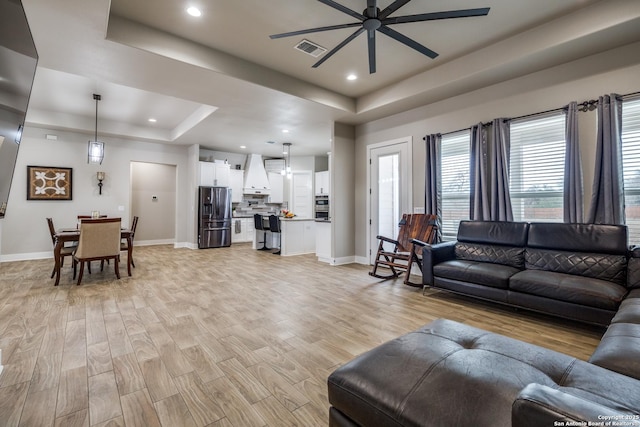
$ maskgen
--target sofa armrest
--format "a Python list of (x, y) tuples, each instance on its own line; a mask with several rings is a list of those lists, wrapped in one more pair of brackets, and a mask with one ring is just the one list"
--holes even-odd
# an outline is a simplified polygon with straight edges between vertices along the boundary
[[(569, 425), (568, 422), (576, 422), (594, 423), (588, 425), (622, 425), (634, 427), (640, 426), (640, 418), (637, 414), (623, 412), (544, 385), (532, 383), (525, 387), (518, 395), (512, 406), (512, 427), (531, 427)], [(583, 424), (570, 424), (574, 426)]]
[(627, 287), (631, 289), (640, 288), (640, 247), (635, 246), (629, 249), (629, 256), (627, 268)]
[(422, 253), (422, 263), (423, 285), (432, 286), (434, 277), (433, 272), (433, 266), (444, 261), (455, 259), (455, 242), (446, 242), (430, 245), (417, 240), (413, 240), (413, 243), (418, 245), (423, 246)]

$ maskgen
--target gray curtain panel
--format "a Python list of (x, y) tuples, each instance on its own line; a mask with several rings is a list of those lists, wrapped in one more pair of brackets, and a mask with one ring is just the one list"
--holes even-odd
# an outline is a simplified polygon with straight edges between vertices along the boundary
[(425, 165), (425, 214), (436, 214), (438, 219), (436, 241), (440, 243), (442, 235), (440, 226), (442, 217), (441, 206), (441, 134), (431, 134), (424, 137), (425, 143), (426, 158)]
[(577, 101), (570, 102), (567, 109), (565, 135), (566, 146), (565, 151), (564, 188), (563, 195), (563, 218), (565, 223), (583, 223), (583, 180), (579, 142), (578, 133), (578, 113)]
[(482, 123), (479, 123), (471, 128), (470, 165), (470, 220), (490, 220), (490, 204), (489, 181), (490, 179), (488, 165), (488, 148), (487, 133)]
[(493, 179), (490, 180), (491, 192), (490, 190), (491, 198), (490, 220), (495, 221), (513, 221), (513, 216), (509, 188), (509, 167), (510, 145), (510, 121), (503, 119), (495, 119), (492, 124), (492, 128), (489, 154), (492, 161), (489, 162)]
[(597, 139), (595, 173), (593, 187), (593, 193), (588, 218), (588, 223), (605, 224), (625, 224), (624, 206), (621, 134), (622, 122), (622, 103), (617, 94), (612, 94), (599, 97), (597, 108)]

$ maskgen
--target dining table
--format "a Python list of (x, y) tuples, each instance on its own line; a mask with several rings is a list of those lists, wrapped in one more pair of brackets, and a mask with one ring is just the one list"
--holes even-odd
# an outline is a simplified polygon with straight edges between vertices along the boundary
[[(58, 286), (60, 280), (62, 260), (60, 255), (63, 246), (68, 242), (79, 242), (80, 230), (76, 228), (63, 228), (56, 231), (55, 235), (54, 258), (55, 281), (54, 286)], [(121, 238), (127, 240), (127, 268), (128, 276), (132, 276), (131, 264), (133, 245), (133, 238), (134, 234), (132, 230), (123, 228), (121, 231)]]

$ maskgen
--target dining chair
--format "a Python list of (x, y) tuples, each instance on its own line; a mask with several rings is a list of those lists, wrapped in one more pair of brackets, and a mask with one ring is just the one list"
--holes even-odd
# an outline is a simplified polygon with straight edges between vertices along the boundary
[[(136, 230), (139, 217), (138, 216), (134, 216), (132, 222), (131, 229), (130, 227), (131, 235), (131, 244), (133, 245), (133, 241), (135, 237), (135, 232)], [(122, 251), (128, 251), (129, 249), (128, 243), (127, 239), (123, 239), (121, 240), (120, 249)], [(135, 264), (133, 260), (132, 251), (131, 253), (131, 259), (130, 261), (132, 266), (135, 268)], [(132, 248), (133, 251), (133, 246)]]
[(74, 253), (74, 278), (75, 280), (77, 264), (80, 263), (80, 272), (78, 276), (77, 286), (81, 283), (83, 275), (85, 263), (98, 260), (102, 262), (102, 268), (105, 260), (114, 259), (114, 268), (117, 279), (120, 279), (119, 266), (121, 231), (121, 218), (103, 218), (101, 219), (83, 219), (80, 225), (80, 233), (78, 246)]
[[(64, 263), (64, 258), (67, 257), (73, 256), (73, 252), (75, 251), (76, 247), (75, 245), (71, 246), (62, 246), (60, 253), (60, 268), (62, 268)], [(54, 248), (55, 248), (56, 244), (56, 239), (55, 235), (56, 233), (52, 218), (46, 218), (48, 224), (49, 230)], [(53, 278), (56, 271), (55, 266), (50, 277)]]

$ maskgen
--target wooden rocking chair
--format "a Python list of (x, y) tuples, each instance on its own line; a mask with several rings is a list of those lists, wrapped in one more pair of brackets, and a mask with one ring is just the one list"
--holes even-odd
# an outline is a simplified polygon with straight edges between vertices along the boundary
[[(430, 244), (434, 242), (437, 234), (437, 216), (425, 214), (403, 214), (402, 219), (399, 224), (400, 228), (397, 240), (378, 235), (379, 244), (375, 262), (372, 270), (369, 274), (372, 276), (384, 279), (397, 278), (400, 274), (405, 273), (404, 284), (411, 286), (421, 287), (423, 285), (410, 282), (410, 273), (412, 265), (415, 263), (422, 269), (422, 247), (418, 245), (414, 245), (411, 240), (415, 239)], [(378, 266), (383, 266), (391, 271), (389, 275), (382, 275), (378, 273)], [(394, 245), (393, 250), (389, 251), (384, 249), (384, 242)]]

